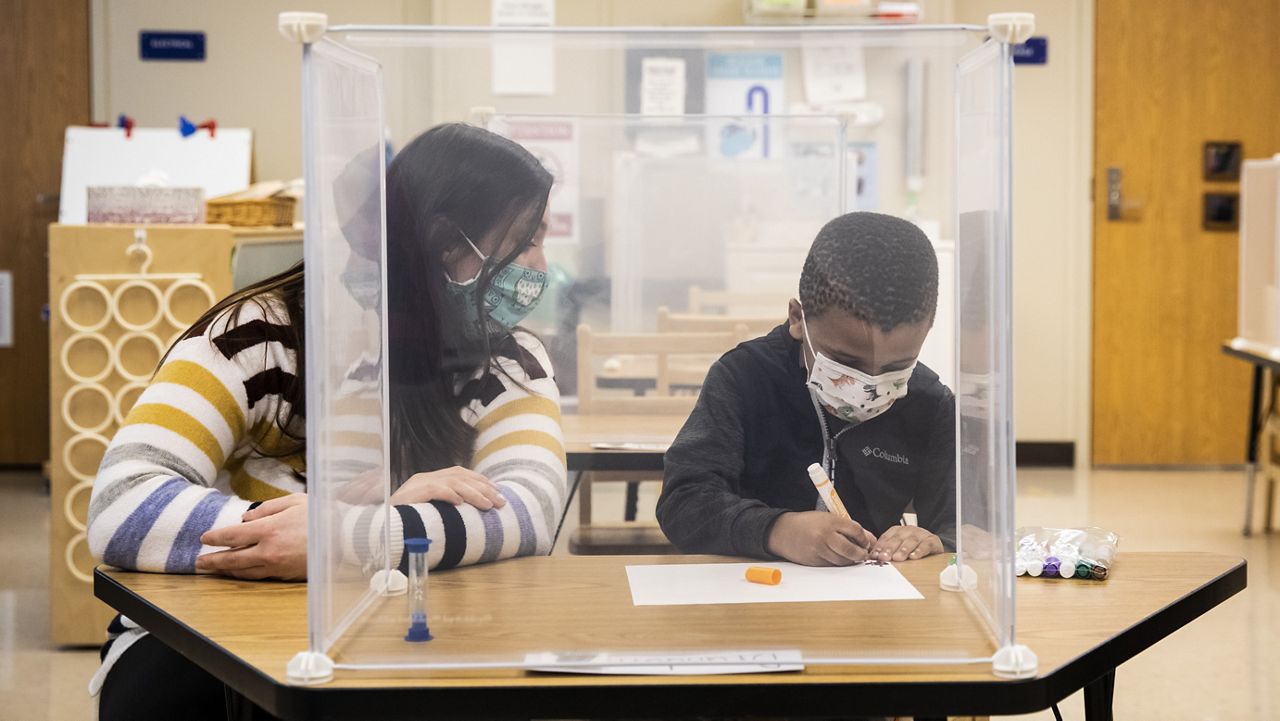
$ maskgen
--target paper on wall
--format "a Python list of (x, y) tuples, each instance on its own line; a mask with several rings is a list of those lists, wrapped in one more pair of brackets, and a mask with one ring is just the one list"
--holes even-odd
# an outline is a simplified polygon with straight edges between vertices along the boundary
[(555, 0), (492, 0), (491, 9), (491, 24), (498, 27), (529, 26), (543, 27), (555, 25)]
[(684, 58), (653, 56), (647, 56), (641, 60), (641, 115), (683, 115), (685, 111), (686, 81), (686, 64)]
[(498, 121), (493, 128), (523, 146), (539, 160), (555, 179), (548, 202), (549, 210), (547, 240), (548, 244), (577, 244), (580, 232), (579, 181), (579, 129), (575, 120), (562, 118), (548, 119), (503, 119)]
[(861, 47), (848, 45), (807, 45), (802, 48), (803, 76), (807, 101), (812, 104), (820, 104), (863, 99), (866, 94), (866, 81), (863, 51)]
[[(539, 35), (498, 35), (491, 49), (491, 87), (493, 95), (526, 95), (543, 96), (552, 95), (555, 90), (555, 71), (554, 44), (551, 37)], [(555, 21), (555, 0), (493, 0), (491, 7), (492, 25), (496, 27), (552, 27)]]
[[(816, 568), (787, 563), (728, 563), (724, 564), (667, 564), (626, 566), (634, 606), (645, 606), (801, 602), (892, 600), (918, 600), (924, 598), (894, 565), (859, 565), (844, 567)], [(782, 569), (782, 582), (775, 586), (752, 583), (745, 579), (746, 569), (757, 564)]]
[(706, 114), (714, 116), (741, 116), (710, 121), (708, 125), (708, 145), (718, 157), (755, 159), (780, 156), (783, 143), (772, 123), (753, 120), (750, 116), (766, 116), (783, 112), (786, 107), (784, 90), (783, 57), (780, 53), (757, 53), (734, 52), (708, 54), (706, 71)]

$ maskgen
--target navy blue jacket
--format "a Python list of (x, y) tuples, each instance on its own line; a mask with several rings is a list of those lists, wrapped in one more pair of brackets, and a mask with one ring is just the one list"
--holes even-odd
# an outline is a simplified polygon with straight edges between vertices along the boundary
[[(770, 558), (765, 541), (774, 522), (783, 512), (815, 510), (818, 495), (806, 472), (809, 464), (822, 462), (824, 434), (807, 386), (799, 341), (791, 338), (784, 323), (766, 336), (742, 343), (711, 366), (694, 410), (665, 456), (664, 486), (657, 507), (657, 518), (665, 534), (681, 552)], [(917, 363), (905, 396), (880, 416), (852, 426), (824, 412), (829, 432), (838, 440), (832, 445), (835, 487), (852, 518), (878, 536), (897, 522), (910, 507), (917, 515), (919, 525), (938, 535), (949, 550), (955, 542), (955, 399), (931, 369)]]

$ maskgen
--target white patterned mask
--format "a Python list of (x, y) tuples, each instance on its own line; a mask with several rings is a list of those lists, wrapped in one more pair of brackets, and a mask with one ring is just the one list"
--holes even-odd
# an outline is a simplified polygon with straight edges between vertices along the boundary
[(850, 422), (864, 422), (880, 415), (889, 410), (893, 403), (907, 394), (909, 381), (916, 366), (914, 362), (908, 368), (873, 376), (839, 363), (816, 351), (810, 341), (806, 322), (802, 310), (802, 326), (806, 343), (813, 357), (807, 383), (822, 404), (832, 411), (837, 417)]

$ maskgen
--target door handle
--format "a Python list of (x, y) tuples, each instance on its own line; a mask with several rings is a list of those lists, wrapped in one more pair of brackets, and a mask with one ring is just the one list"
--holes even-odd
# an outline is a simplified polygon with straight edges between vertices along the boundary
[(1106, 183), (1107, 217), (1108, 221), (1117, 221), (1129, 219), (1136, 219), (1143, 206), (1141, 201), (1125, 201), (1122, 187), (1123, 174), (1120, 168), (1111, 167), (1106, 169)]
[(1121, 219), (1123, 202), (1122, 181), (1122, 171), (1118, 168), (1107, 168), (1106, 174), (1107, 182), (1107, 219), (1113, 221)]
[(60, 194), (54, 193), (37, 192), (35, 198), (35, 202), (38, 209), (36, 212), (42, 214), (49, 212), (58, 212), (60, 205)]

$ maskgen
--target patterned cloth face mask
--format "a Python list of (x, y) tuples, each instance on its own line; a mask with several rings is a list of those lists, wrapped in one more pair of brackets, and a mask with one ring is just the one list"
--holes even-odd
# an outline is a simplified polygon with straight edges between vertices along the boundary
[[(495, 273), (484, 293), (484, 302), (489, 318), (507, 330), (511, 330), (523, 320), (538, 304), (549, 282), (547, 273), (512, 262)], [(464, 329), (468, 337), (478, 337), (481, 332), (474, 321), (477, 316), (475, 309), (475, 284), (483, 271), (483, 264), (488, 262), (489, 258), (483, 254), (467, 235), (459, 230), (465, 240), (482, 262), (482, 267), (473, 278), (464, 282), (457, 282), (446, 276), (448, 289), (467, 322)]]
[(806, 322), (802, 310), (802, 325), (806, 343), (814, 360), (808, 376), (808, 385), (820, 401), (838, 417), (846, 421), (862, 423), (876, 417), (889, 410), (895, 401), (906, 396), (910, 379), (916, 366), (914, 362), (907, 368), (878, 375), (869, 375), (851, 367), (839, 363), (816, 351), (810, 341)]

